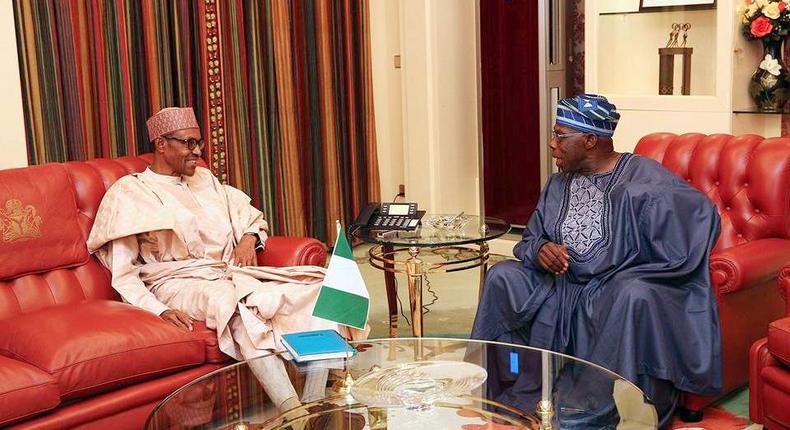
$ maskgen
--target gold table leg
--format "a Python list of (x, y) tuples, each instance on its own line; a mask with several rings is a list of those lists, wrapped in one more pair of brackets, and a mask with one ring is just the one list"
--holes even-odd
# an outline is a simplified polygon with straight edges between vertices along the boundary
[(487, 272), (489, 253), (489, 247), (487, 241), (482, 241), (479, 246), (479, 250), (481, 262), (480, 268), (479, 285), (479, 301), (482, 297), (484, 287), (485, 277)]
[[(389, 316), (389, 337), (393, 338), (397, 337), (398, 329), (398, 314), (397, 291), (397, 285), (394, 270), (394, 264), (387, 258), (383, 264), (386, 270), (384, 271), (385, 283), (387, 297)], [(383, 244), (382, 247), (383, 254), (393, 258), (393, 245), (389, 244)]]
[(554, 377), (553, 366), (550, 354), (545, 351), (541, 351), (541, 401), (537, 404), (536, 412), (541, 421), (540, 426), (540, 430), (553, 430), (553, 420), (555, 411), (552, 399)]
[(538, 404), (536, 410), (537, 415), (540, 419), (540, 430), (553, 430), (553, 423), (554, 411), (553, 404), (551, 400), (541, 400)]
[[(410, 311), (412, 318), (412, 333), (414, 337), (422, 337), (424, 333), (423, 322), (423, 285), (424, 277), (430, 272), (444, 273), (480, 267), (478, 294), (482, 297), (488, 265), (489, 255), (489, 244), (485, 241), (477, 242), (478, 249), (466, 246), (438, 246), (429, 248), (429, 253), (437, 254), (439, 250), (451, 249), (459, 251), (472, 252), (473, 257), (466, 256), (454, 262), (427, 263), (420, 258), (421, 247), (413, 245), (407, 248), (395, 248), (393, 244), (385, 243), (372, 247), (369, 251), (369, 261), (372, 266), (384, 272), (389, 314), (389, 336), (394, 339), (398, 335), (398, 309), (396, 273), (403, 273), (407, 275), (410, 303)], [(396, 254), (404, 250), (408, 250), (409, 256), (405, 261), (396, 258)]]
[(422, 287), (424, 272), (423, 262), (418, 258), (419, 254), (419, 247), (413, 246), (408, 249), (410, 257), (407, 261), (406, 268), (408, 283), (411, 313), (412, 315), (412, 332), (415, 337), (423, 337), (422, 310)]

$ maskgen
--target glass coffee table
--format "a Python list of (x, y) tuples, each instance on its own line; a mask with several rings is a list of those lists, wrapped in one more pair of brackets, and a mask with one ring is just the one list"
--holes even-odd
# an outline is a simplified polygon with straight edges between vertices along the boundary
[[(458, 214), (463, 217), (463, 223), (455, 225), (456, 228), (439, 228), (430, 222), (439, 218), (454, 218), (452, 214), (425, 214), (419, 227), (413, 231), (381, 231), (363, 227), (353, 232), (353, 236), (360, 240), (374, 245), (369, 250), (369, 261), (370, 265), (384, 272), (390, 322), (389, 337), (397, 337), (398, 315), (396, 273), (403, 273), (407, 276), (413, 336), (419, 337), (423, 335), (422, 311), (424, 277), (431, 273), (447, 273), (479, 267), (480, 271), (478, 294), (482, 293), (483, 284), (489, 260), (489, 250), (488, 241), (495, 239), (507, 233), (511, 228), (510, 224), (502, 219)], [(430, 257), (440, 257), (438, 262)]]
[(429, 429), (488, 430), (532, 429), (656, 429), (657, 412), (636, 386), (606, 369), (569, 356), (521, 346), (482, 341), (436, 338), (398, 338), (353, 342), (358, 352), (354, 357), (299, 364), (286, 359), (286, 366), (292, 383), (304, 401), (302, 407), (279, 412), (269, 400), (246, 362), (237, 363), (204, 376), (179, 389), (157, 405), (146, 423), (146, 429), (222, 429), (235, 430), (284, 429), (301, 430)]

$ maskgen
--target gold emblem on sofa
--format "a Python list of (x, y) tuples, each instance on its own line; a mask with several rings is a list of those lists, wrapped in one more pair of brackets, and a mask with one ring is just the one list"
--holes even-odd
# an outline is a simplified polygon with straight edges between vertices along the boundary
[(20, 200), (14, 199), (10, 199), (5, 202), (4, 208), (0, 208), (0, 225), (3, 242), (11, 242), (21, 240), (27, 240), (41, 236), (40, 227), (42, 223), (41, 217), (37, 215), (37, 211), (35, 207), (31, 205), (24, 205)]

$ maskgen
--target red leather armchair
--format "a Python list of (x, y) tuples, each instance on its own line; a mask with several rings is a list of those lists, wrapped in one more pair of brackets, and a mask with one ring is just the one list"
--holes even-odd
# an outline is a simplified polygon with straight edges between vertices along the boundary
[[(765, 336), (769, 324), (784, 314), (784, 303), (776, 287), (777, 277), (783, 264), (790, 261), (790, 138), (765, 138), (755, 135), (732, 136), (723, 134), (710, 135), (657, 133), (642, 137), (634, 152), (654, 159), (704, 193), (716, 203), (721, 217), (721, 235), (711, 255), (710, 264), (711, 281), (720, 310), (724, 388), (722, 395), (746, 384), (749, 380), (748, 367), (750, 345), (756, 340)], [(691, 411), (699, 411), (717, 398), (687, 394), (682, 397), (681, 405)]]
[(759, 340), (753, 344), (750, 353), (749, 410), (751, 420), (773, 430), (790, 430), (790, 263), (781, 270), (779, 277), (779, 288), (786, 300), (788, 317), (773, 322), (769, 325), (767, 337)]
[[(121, 176), (144, 169), (150, 161), (150, 155), (46, 165), (0, 171), (0, 425), (16, 429), (91, 428), (139, 429), (154, 406), (175, 389), (198, 377), (222, 366), (230, 359), (217, 348), (216, 335), (199, 323), (192, 333), (175, 328), (154, 315), (121, 302), (110, 284), (110, 274), (87, 251), (85, 243), (99, 204), (107, 188)], [(326, 258), (325, 246), (316, 239), (271, 237), (257, 260), (262, 265), (323, 265)]]

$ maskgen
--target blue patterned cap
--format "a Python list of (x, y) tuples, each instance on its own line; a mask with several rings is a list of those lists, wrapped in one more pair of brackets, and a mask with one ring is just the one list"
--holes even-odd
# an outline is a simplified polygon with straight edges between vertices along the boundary
[(574, 129), (581, 132), (590, 133), (604, 137), (612, 137), (621, 115), (616, 111), (616, 106), (608, 101), (605, 97), (594, 94), (583, 94), (575, 97), (563, 99), (558, 102), (556, 122), (559, 125)]

